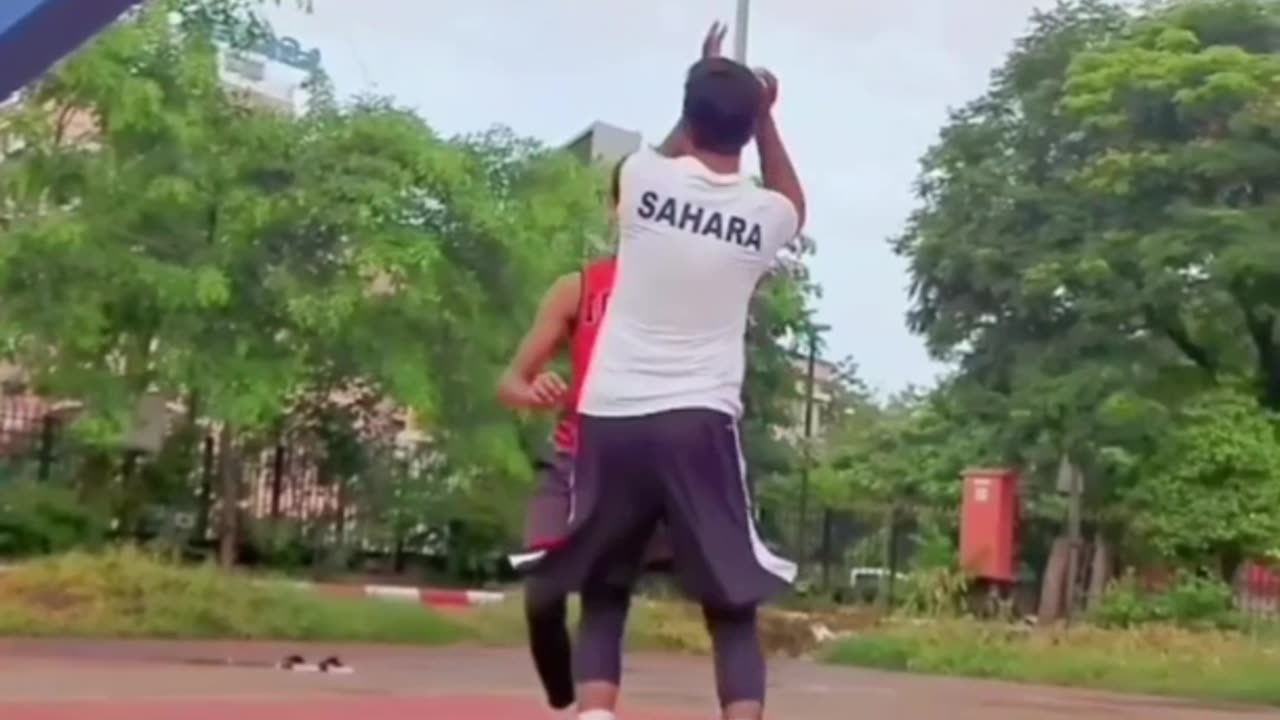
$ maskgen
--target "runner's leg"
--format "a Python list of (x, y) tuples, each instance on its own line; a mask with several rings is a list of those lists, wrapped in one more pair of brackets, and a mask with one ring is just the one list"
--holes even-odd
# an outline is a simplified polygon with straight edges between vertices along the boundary
[(579, 711), (583, 717), (612, 718), (621, 679), (622, 642), (630, 596), (656, 528), (662, 501), (661, 488), (653, 471), (648, 418), (599, 418), (582, 416), (574, 472), (574, 496), (588, 498), (583, 517), (576, 517), (569, 544), (558, 553), (567, 567), (580, 567), (582, 612), (574, 657)]
[(556, 588), (549, 588), (535, 575), (525, 579), (525, 612), (531, 656), (549, 705), (556, 710), (570, 707), (576, 699), (572, 660), (572, 645), (567, 626), (567, 597)]
[(765, 661), (758, 634), (756, 608), (722, 609), (704, 606), (703, 613), (713, 646), (717, 693), (725, 720), (751, 720), (762, 717), (766, 677)]
[(616, 706), (621, 681), (623, 637), (631, 598), (631, 587), (601, 582), (585, 587), (580, 595), (581, 607), (578, 648), (574, 656), (574, 673), (578, 683), (578, 693), (581, 710), (613, 710)]
[(794, 579), (795, 565), (772, 554), (761, 542), (753, 519), (735, 421), (729, 415), (708, 410), (681, 410), (662, 413), (661, 434), (655, 441), (663, 448), (656, 460), (664, 491), (664, 519), (670, 534), (675, 569), (685, 591), (702, 605), (715, 650), (717, 689), (727, 719), (752, 720), (762, 717), (765, 688), (765, 668), (756, 625), (756, 606), (785, 587)]
[[(526, 577), (524, 591), (524, 607), (531, 655), (549, 705), (556, 710), (570, 707), (575, 700), (571, 641), (567, 626), (567, 600), (564, 591), (540, 577), (536, 572)], [(540, 464), (534, 495), (530, 502), (525, 532), (525, 548), (530, 549), (552, 546), (563, 539), (568, 532), (570, 501), (569, 475), (573, 462), (567, 454), (557, 453), (554, 458)]]

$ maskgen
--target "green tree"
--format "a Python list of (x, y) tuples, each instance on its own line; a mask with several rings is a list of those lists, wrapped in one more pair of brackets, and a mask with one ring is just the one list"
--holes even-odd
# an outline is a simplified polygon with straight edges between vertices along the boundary
[(1123, 500), (1169, 429), (1186, 420), (1176, 410), (1208, 388), (1243, 380), (1267, 409), (1278, 407), (1275, 323), (1276, 293), (1270, 202), (1275, 152), (1277, 8), (1273, 3), (1249, 0), (1169, 2), (1133, 9), (1094, 0), (1078, 0), (1034, 16), (1032, 32), (1018, 43), (984, 95), (956, 112), (922, 165), (919, 208), (894, 246), (910, 263), (915, 301), (909, 320), (937, 356), (958, 363), (957, 385), (974, 420), (992, 428), (996, 459), (1026, 468), (1046, 517), (1057, 513), (1049, 487), (1058, 456), (1068, 452), (1087, 472), (1092, 521), (1119, 534), (1126, 522)]
[(1125, 37), (1077, 57), (1068, 72), (1062, 106), (1080, 162), (1066, 181), (1080, 202), (1090, 204), (1094, 212), (1085, 247), (1100, 260), (1096, 272), (1100, 294), (1123, 307), (1135, 326), (1161, 336), (1208, 380), (1244, 375), (1258, 387), (1258, 399), (1270, 409), (1280, 408), (1280, 348), (1275, 333), (1275, 308), (1280, 306), (1270, 198), (1277, 181), (1273, 164), (1278, 158), (1276, 101), (1280, 94), (1275, 52), (1280, 46), (1280, 9), (1268, 1), (1181, 2), (1139, 18)]
[(1060, 108), (1067, 69), (1080, 50), (1105, 41), (1122, 30), (1128, 16), (1111, 4), (1082, 0), (1033, 16), (1033, 32), (1019, 41), (986, 94), (955, 113), (937, 145), (924, 158), (919, 188), (921, 206), (893, 247), (910, 261), (915, 302), (908, 319), (912, 328), (924, 335), (936, 357), (959, 363), (961, 392), (969, 398), (973, 416), (1003, 430), (995, 440), (1003, 462), (1023, 461), (1051, 467), (1062, 449), (1084, 454), (1095, 425), (1094, 411), (1112, 394), (1139, 382), (1130, 359), (1151, 341), (1116, 325), (1129, 318), (1112, 304), (1098, 301), (1095, 289), (1100, 260), (1082, 244), (1088, 232), (1088, 209), (1064, 183), (1079, 160), (1066, 146), (1071, 132)]
[[(264, 300), (266, 268), (254, 267), (253, 245), (242, 240), (271, 210), (273, 181), (291, 139), (288, 119), (249, 109), (224, 92), (217, 74), (217, 49), (212, 40), (215, 21), (247, 41), (262, 28), (238, 3), (171, 0), (150, 5), (100, 37), (29, 90), (22, 103), (2, 120), (9, 146), (0, 181), (8, 213), (0, 282), (7, 297), (3, 320), (11, 354), (35, 375), (37, 386), (46, 393), (85, 400), (88, 412), (80, 427), (101, 450), (98, 465), (117, 492), (122, 526), (131, 530), (138, 518), (137, 486), (114, 476), (111, 459), (137, 399), (151, 390), (174, 398), (190, 390), (202, 394), (202, 407), (216, 419), (250, 425), (270, 413), (266, 399), (296, 371), (296, 358), (270, 314), (279, 306)], [(258, 274), (248, 278), (235, 272), (246, 268)], [(212, 374), (234, 381), (206, 382)]]
[[(328, 480), (362, 508), (364, 527), (402, 550), (442, 542), (472, 566), (514, 535), (531, 472), (529, 455), (544, 440), (548, 421), (509, 414), (492, 401), (492, 383), (542, 291), (558, 276), (608, 246), (602, 177), (564, 154), (500, 128), (461, 138), (441, 138), (421, 117), (381, 97), (339, 102), (322, 75), (311, 79), (309, 107), (298, 117), (266, 111), (221, 84), (217, 67), (222, 45), (251, 47), (270, 31), (247, 0), (157, 0), (104, 33), (31, 89), (21, 104), (0, 116), (0, 227), (6, 239), (0, 251), (0, 330), (8, 357), (31, 370), (40, 393), (83, 400), (87, 408), (74, 430), (95, 449), (77, 476), (82, 490), (94, 490), (128, 531), (141, 530), (149, 509), (198, 512), (222, 499), (224, 548), (232, 556), (243, 523), (234, 510), (243, 490), (241, 468), (286, 438), (316, 450)], [(796, 267), (768, 283), (753, 319), (747, 428), (762, 439), (751, 450), (767, 473), (787, 466), (768, 433), (795, 394), (787, 355), (795, 338), (807, 335), (809, 282)], [(137, 399), (151, 392), (186, 402), (185, 419), (162, 453), (125, 462), (119, 447)], [(191, 482), (204, 418), (221, 426), (222, 480), (209, 489)], [(392, 448), (380, 420), (386, 405), (410, 408), (428, 437), (416, 452)]]
[[(919, 543), (918, 535), (955, 537), (958, 531), (962, 471), (989, 462), (992, 429), (970, 420), (959, 402), (953, 384), (949, 382), (932, 391), (909, 390), (883, 403), (867, 397), (827, 431), (818, 491), (829, 508), (852, 515), (864, 529), (887, 528), (892, 521), (901, 530), (911, 530), (901, 543), (909, 548)], [(887, 536), (876, 536), (876, 558), (881, 562), (887, 549)]]
[[(593, 226), (604, 224), (594, 176), (559, 156), (501, 131), (467, 141), (438, 138), (418, 116), (375, 98), (340, 106), (319, 78), (306, 116), (294, 118), (257, 109), (219, 83), (215, 36), (251, 43), (262, 27), (242, 4), (172, 0), (151, 5), (97, 40), (33, 89), (21, 106), (3, 118), (9, 152), (1, 180), (7, 213), (0, 281), (7, 295), (3, 319), (12, 357), (33, 370), (40, 390), (87, 401), (86, 427), (109, 455), (114, 453), (134, 400), (147, 390), (190, 399), (202, 415), (230, 424), (243, 456), (270, 445), (299, 398), (322, 399), (359, 382), (415, 410), (459, 472), (484, 479), (528, 477), (510, 438), (517, 423), (490, 401), (492, 379), (517, 331), (513, 306), (530, 305), (553, 276), (574, 265)], [(348, 432), (336, 427), (321, 445), (341, 456)], [(220, 494), (238, 493), (232, 481)]]
[(1227, 389), (1208, 392), (1180, 409), (1175, 425), (1144, 464), (1138, 480), (1128, 492), (1124, 502), (1129, 515), (1132, 546), (1150, 548), (1160, 556), (1195, 568), (1213, 568), (1229, 583), (1241, 561), (1275, 552), (1280, 544), (1280, 446), (1274, 416), (1261, 410), (1251, 396)]

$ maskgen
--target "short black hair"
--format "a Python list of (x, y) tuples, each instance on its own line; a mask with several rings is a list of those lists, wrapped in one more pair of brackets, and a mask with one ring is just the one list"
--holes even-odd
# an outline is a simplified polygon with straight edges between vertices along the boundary
[(754, 136), (759, 108), (763, 92), (762, 84), (753, 71), (741, 64), (722, 57), (701, 59), (692, 66), (686, 79), (682, 114), (685, 131), (695, 148), (713, 153), (729, 155), (737, 154)]

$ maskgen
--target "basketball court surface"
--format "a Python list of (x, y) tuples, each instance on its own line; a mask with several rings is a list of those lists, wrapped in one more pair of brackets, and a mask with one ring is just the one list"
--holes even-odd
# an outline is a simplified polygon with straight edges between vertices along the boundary
[[(522, 650), (390, 648), (361, 646), (315, 647), (279, 644), (158, 642), (0, 641), (0, 717), (4, 720), (386, 720), (542, 720), (551, 716), (541, 703), (525, 654)], [(772, 664), (769, 717), (805, 720), (1062, 720), (1066, 719), (1207, 720), (1280, 718), (1280, 712), (976, 681), (890, 674), (826, 667), (798, 661), (782, 661)], [(711, 671), (708, 659), (637, 654), (627, 658), (622, 720), (709, 720), (718, 716), (711, 691)], [(345, 676), (277, 670), (274, 663), (294, 652), (313, 660), (335, 653), (355, 671)]]

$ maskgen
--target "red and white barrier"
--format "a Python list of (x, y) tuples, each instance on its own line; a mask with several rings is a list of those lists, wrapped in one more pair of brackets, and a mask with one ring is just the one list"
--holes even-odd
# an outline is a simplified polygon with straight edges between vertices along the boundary
[[(390, 585), (333, 585), (293, 580), (266, 580), (270, 584), (290, 587), (297, 590), (323, 592), (336, 595), (359, 596), (390, 601), (419, 603), (425, 606), (454, 608), (471, 607), (500, 603), (505, 599), (505, 593), (494, 591), (426, 588)], [(8, 571), (11, 567), (0, 564), (0, 574)]]
[(503, 593), (490, 591), (439, 589), (381, 585), (364, 585), (363, 592), (366, 597), (397, 601), (415, 602), (434, 607), (468, 607), (501, 602), (505, 597)]

